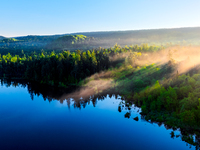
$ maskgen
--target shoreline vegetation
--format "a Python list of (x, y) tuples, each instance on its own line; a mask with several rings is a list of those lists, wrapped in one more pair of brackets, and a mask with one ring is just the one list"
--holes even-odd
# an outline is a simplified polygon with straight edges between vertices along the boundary
[(200, 61), (197, 56), (200, 56), (200, 47), (196, 46), (170, 46), (166, 47), (160, 46), (150, 46), (146, 44), (122, 47), (117, 44), (112, 48), (99, 48), (85, 51), (79, 50), (72, 52), (63, 50), (62, 52), (49, 51), (45, 52), (37, 53), (34, 52), (27, 54), (22, 51), (20, 55), (11, 55), (8, 51), (8, 55), (0, 55), (0, 79), (24, 79), (37, 82), (41, 84), (45, 84), (56, 87), (66, 88), (70, 86), (74, 86), (88, 88), (91, 94), (99, 93), (107, 91), (111, 91), (119, 94), (126, 99), (127, 105), (130, 103), (134, 103), (142, 109), (141, 115), (148, 121), (162, 123), (171, 128), (176, 129), (180, 128), (184, 130), (186, 136), (183, 136), (183, 140), (193, 145), (197, 144), (191, 135), (194, 134), (200, 138)]

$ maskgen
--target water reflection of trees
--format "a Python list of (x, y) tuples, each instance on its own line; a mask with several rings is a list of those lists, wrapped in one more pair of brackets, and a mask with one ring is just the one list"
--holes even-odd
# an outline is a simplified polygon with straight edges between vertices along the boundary
[(7, 87), (14, 86), (12, 87), (17, 87), (17, 86), (25, 88), (27, 87), (29, 93), (32, 100), (34, 100), (34, 97), (37, 96), (42, 96), (44, 100), (44, 101), (48, 101), (50, 102), (54, 100), (58, 100), (62, 105), (65, 100), (69, 109), (71, 105), (72, 106), (75, 108), (80, 108), (78, 109), (84, 108), (91, 103), (92, 103), (94, 107), (97, 105), (97, 101), (100, 100), (102, 101), (103, 100), (109, 96), (110, 98), (114, 95), (117, 100), (117, 95), (115, 95), (111, 93), (103, 92), (105, 93), (95, 93), (94, 95), (86, 94), (79, 96), (78, 94), (81, 89), (77, 88), (77, 87), (61, 88), (52, 87), (35, 83), (31, 82), (28, 82), (24, 80), (3, 80), (2, 78), (1, 83), (1, 85), (5, 85)]
[[(31, 83), (30, 82), (27, 86), (29, 92), (32, 100), (33, 100), (35, 95), (41, 95), (45, 101), (47, 100), (50, 102), (54, 100), (58, 100), (62, 105), (65, 100), (69, 108), (70, 108), (72, 101), (73, 103), (72, 107), (73, 106), (75, 108), (80, 108), (78, 109), (84, 108), (91, 103), (92, 103), (94, 107), (97, 105), (97, 101), (99, 100), (103, 100), (107, 97), (107, 93), (103, 93), (99, 94), (98, 93), (94, 95), (88, 95), (86, 94), (81, 96), (77, 96), (77, 94), (81, 89), (74, 87), (73, 87), (66, 89), (50, 87)], [(109, 94), (109, 97), (112, 97), (112, 94)]]
[[(107, 98), (108, 95), (110, 98), (114, 96), (117, 100), (118, 98), (118, 94), (114, 93), (113, 95), (112, 91), (108, 91), (101, 93), (97, 93), (93, 95), (86, 94), (83, 96), (77, 96), (76, 94), (79, 93), (80, 89), (76, 87), (71, 87), (67, 89), (57, 88), (39, 84), (31, 82), (29, 82), (21, 80), (2, 80), (1, 78), (1, 86), (5, 85), (7, 87), (13, 86), (14, 87), (20, 87), (27, 88), (31, 98), (33, 101), (35, 96), (42, 96), (44, 100), (44, 101), (48, 101), (50, 102), (54, 100), (58, 100), (62, 105), (65, 100), (67, 104), (69, 109), (72, 105), (74, 108), (80, 108), (78, 109), (84, 108), (91, 103), (92, 103), (94, 107), (97, 105), (97, 101), (101, 100), (102, 101)], [(177, 135), (173, 132), (176, 130), (167, 125), (164, 125), (166, 129), (171, 129), (175, 130), (170, 133), (171, 138), (177, 138), (179, 137), (184, 141), (188, 143), (191, 148), (191, 145), (195, 146), (195, 150), (200, 150), (200, 134), (198, 133), (194, 133), (191, 131), (187, 131), (184, 129), (179, 129), (181, 134), (177, 134)], [(120, 102), (118, 107), (118, 111), (121, 112), (123, 110), (127, 111), (125, 115), (123, 116), (126, 118), (130, 118), (131, 114), (130, 110), (133, 103), (132, 101), (127, 101), (127, 100), (124, 102)], [(156, 123), (160, 126), (164, 123), (147, 121), (147, 122), (152, 123)], [(144, 116), (141, 116), (142, 121), (146, 121)]]

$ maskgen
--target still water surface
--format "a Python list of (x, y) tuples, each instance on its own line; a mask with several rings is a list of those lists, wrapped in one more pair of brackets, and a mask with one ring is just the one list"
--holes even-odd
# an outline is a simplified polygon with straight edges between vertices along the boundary
[[(171, 138), (170, 134), (172, 130), (171, 129), (167, 130), (163, 125), (159, 126), (154, 123), (149, 123), (141, 119), (139, 112), (139, 108), (132, 106), (130, 111), (123, 106), (121, 112), (118, 111), (118, 107), (123, 101), (120, 96), (111, 96), (107, 95), (102, 98), (90, 99), (85, 102), (83, 102), (78, 103), (72, 99), (64, 100), (61, 101), (44, 97), (42, 94), (34, 96), (33, 92), (30, 97), (30, 89), (27, 85), (22, 87), (22, 85), (9, 86), (6, 84), (0, 85), (0, 149), (3, 150), (16, 149), (14, 150), (57, 149), (55, 150), (61, 149), (78, 150), (83, 149), (92, 150), (96, 149), (103, 150), (115, 150), (130, 149), (141, 150), (146, 149), (151, 150), (160, 149), (164, 150), (175, 149), (181, 150), (188, 149), (194, 149), (196, 148), (182, 141), (180, 137)], [(125, 118), (124, 116), (126, 112), (130, 112), (131, 114), (130, 118)], [(139, 122), (132, 119), (137, 116), (139, 117)], [(175, 131), (175, 135), (179, 135), (180, 131)]]

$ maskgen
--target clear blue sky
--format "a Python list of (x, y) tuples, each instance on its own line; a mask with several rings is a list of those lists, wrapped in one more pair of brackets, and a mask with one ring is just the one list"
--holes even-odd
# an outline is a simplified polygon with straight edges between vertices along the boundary
[(32, 0), (2, 0), (0, 4), (0, 34), (7, 37), (27, 35), (42, 35), (59, 34), (79, 32), (98, 31), (129, 30), (148, 29), (163, 28), (186, 27), (200, 26), (200, 0)]

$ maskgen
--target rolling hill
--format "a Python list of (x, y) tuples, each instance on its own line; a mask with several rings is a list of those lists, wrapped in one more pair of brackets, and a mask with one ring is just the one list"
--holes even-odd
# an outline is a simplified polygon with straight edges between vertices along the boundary
[(1, 36), (0, 35), (0, 40), (2, 40), (6, 37)]
[[(156, 44), (157, 45), (175, 44), (184, 45), (190, 45), (188, 44), (196, 45), (200, 45), (200, 27), (189, 27), (185, 28), (161, 29), (138, 30), (122, 31), (113, 31), (91, 32), (85, 32), (68, 34), (43, 36), (37, 35), (31, 35), (19, 37), (12, 37), (17, 40), (14, 43), (12, 40), (6, 44), (0, 43), (0, 49), (19, 49), (36, 50), (47, 49), (51, 50), (64, 49), (74, 50), (75, 49), (90, 49), (100, 47), (109, 48), (107, 47), (112, 47), (117, 43), (122, 46), (129, 45), (133, 45), (137, 44), (140, 45), (143, 43), (147, 43), (150, 45)], [(85, 36), (84, 40), (80, 38), (76, 40), (77, 36)], [(0, 36), (0, 40), (4, 39), (4, 37)]]

